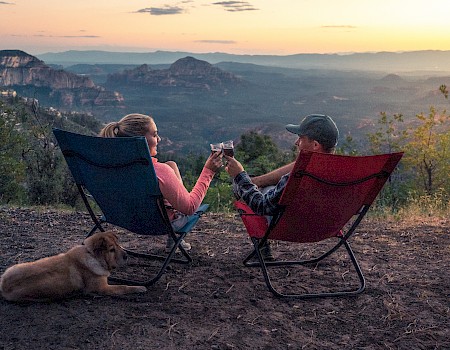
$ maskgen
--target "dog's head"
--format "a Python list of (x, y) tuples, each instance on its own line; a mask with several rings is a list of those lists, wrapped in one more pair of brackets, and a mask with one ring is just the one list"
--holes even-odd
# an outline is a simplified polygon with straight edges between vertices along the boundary
[(119, 245), (117, 235), (113, 232), (109, 231), (107, 232), (100, 232), (93, 235), (88, 238), (84, 242), (84, 244), (90, 252), (94, 255), (95, 259), (99, 261), (109, 272), (115, 268), (124, 264), (127, 258), (127, 255), (123, 248)]

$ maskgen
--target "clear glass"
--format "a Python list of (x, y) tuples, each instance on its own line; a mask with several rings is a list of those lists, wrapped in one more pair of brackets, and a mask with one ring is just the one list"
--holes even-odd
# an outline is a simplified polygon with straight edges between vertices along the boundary
[(224, 154), (230, 157), (234, 157), (234, 148), (233, 141), (231, 140), (221, 143), (223, 144), (223, 150)]
[(211, 153), (214, 153), (218, 151), (222, 151), (223, 147), (223, 143), (211, 143), (210, 145), (211, 149)]

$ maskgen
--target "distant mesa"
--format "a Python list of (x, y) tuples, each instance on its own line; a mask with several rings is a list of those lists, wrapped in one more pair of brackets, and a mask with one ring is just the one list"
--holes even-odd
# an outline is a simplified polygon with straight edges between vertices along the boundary
[(61, 70), (56, 70), (48, 66), (42, 61), (37, 58), (19, 50), (4, 50), (0, 52), (0, 86), (28, 85), (32, 85), (57, 89), (72, 88), (93, 88), (95, 85), (90, 78), (84, 76), (80, 76)]
[(103, 87), (97, 86), (94, 83), (89, 77), (77, 75), (60, 69), (53, 69), (37, 58), (22, 51), (18, 50), (0, 50), (0, 87), (12, 88), (21, 93), (33, 91), (37, 92), (38, 97), (61, 106), (73, 108), (86, 106), (120, 105), (123, 101), (123, 97), (118, 93), (105, 90)]
[(20, 50), (0, 50), (0, 67), (5, 67), (14, 68), (25, 67), (29, 68), (34, 67), (45, 67), (44, 62), (35, 57), (28, 54)]
[(404, 79), (399, 76), (400, 75), (394, 74), (389, 74), (385, 76), (384, 76), (381, 80), (385, 82), (396, 83), (400, 82), (404, 82)]
[(146, 63), (136, 68), (109, 75), (106, 82), (105, 86), (114, 88), (126, 85), (140, 85), (160, 87), (176, 87), (197, 89), (204, 90), (211, 90), (227, 86), (231, 84), (238, 84), (243, 81), (233, 74), (216, 67), (205, 61), (188, 56), (180, 59), (175, 62), (167, 69), (152, 69)]

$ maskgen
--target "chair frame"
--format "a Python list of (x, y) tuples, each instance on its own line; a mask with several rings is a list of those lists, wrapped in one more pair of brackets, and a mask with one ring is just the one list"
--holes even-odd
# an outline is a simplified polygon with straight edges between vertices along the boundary
[[(131, 285), (150, 286), (157, 282), (162, 276), (171, 262), (188, 265), (193, 261), (191, 256), (180, 244), (196, 223), (204, 212), (208, 208), (208, 204), (202, 204), (194, 214), (190, 218), (189, 222), (179, 230), (174, 231), (172, 227), (164, 205), (164, 199), (158, 188), (159, 195), (152, 195), (156, 202), (158, 210), (154, 214), (159, 216), (160, 220), (165, 224), (162, 232), (148, 233), (148, 235), (169, 235), (174, 240), (174, 244), (167, 256), (136, 251), (124, 248), (125, 251), (131, 256), (148, 260), (157, 260), (163, 262), (157, 271), (152, 277), (141, 280), (130, 278), (121, 278), (113, 276), (109, 277), (109, 281)], [(91, 202), (95, 203), (102, 211), (102, 208), (81, 181), (77, 180), (76, 176), (73, 176), (74, 180), (83, 202), (94, 224), (93, 228), (86, 234), (86, 238), (92, 235), (98, 230), (104, 232), (106, 230), (103, 225), (108, 223), (104, 215), (97, 215), (92, 207)], [(68, 149), (62, 149), (62, 153), (67, 162), (72, 175), (75, 175), (67, 159), (76, 158), (94, 167), (108, 169), (119, 169), (134, 165), (137, 163), (147, 167), (152, 166), (150, 161), (151, 157), (149, 153), (143, 158), (135, 159), (128, 162), (119, 163), (112, 165), (96, 162), (75, 151)], [(70, 134), (75, 134), (69, 132), (57, 129), (52, 129), (59, 143), (61, 141), (58, 137), (61, 133)], [(182, 257), (174, 257), (178, 249)], [(125, 227), (127, 231), (139, 234)], [(109, 223), (115, 226), (121, 227), (119, 224)], [(144, 137), (143, 139), (139, 141), (145, 142)]]
[[(305, 260), (295, 260), (267, 261), (260, 251), (271, 237), (271, 234), (284, 214), (285, 210), (285, 206), (279, 205), (275, 213), (262, 238), (250, 237), (254, 248), (243, 261), (244, 265), (248, 267), (260, 267), (266, 284), (270, 292), (277, 297), (305, 299), (337, 297), (358, 295), (364, 291), (366, 286), (366, 282), (361, 268), (350, 244), (349, 240), (371, 207), (372, 202), (362, 205), (360, 209), (347, 224), (348, 229), (344, 232), (343, 228), (336, 236), (338, 242), (322, 254)], [(305, 293), (285, 293), (276, 288), (272, 282), (269, 272), (269, 267), (280, 266), (307, 265), (316, 264), (333, 254), (343, 245), (358, 278), (358, 284), (355, 288), (347, 289), (330, 289), (329, 291)], [(304, 170), (299, 170), (290, 175), (298, 178), (303, 177), (308, 177), (320, 183), (331, 186), (342, 187), (353, 185), (360, 184), (375, 178), (380, 179), (384, 183), (390, 176), (390, 172), (383, 169), (368, 176), (359, 179), (355, 181), (345, 182), (335, 182), (324, 179)], [(248, 216), (262, 217), (252, 212), (250, 208), (242, 202), (236, 201), (235, 205), (241, 218)], [(403, 154), (400, 151), (398, 162)], [(256, 255), (258, 261), (253, 261)]]
[[(122, 247), (128, 255), (148, 260), (158, 260), (163, 262), (158, 271), (153, 277), (144, 281), (140, 281), (133, 279), (116, 277), (112, 276), (108, 278), (109, 281), (123, 284), (132, 285), (151, 286), (160, 279), (165, 272), (168, 266), (171, 262), (186, 265), (190, 264), (193, 260), (189, 253), (181, 246), (181, 242), (189, 232), (187, 230), (183, 232), (178, 231), (176, 233), (173, 229), (168, 233), (174, 241), (174, 245), (169, 254), (166, 256), (155, 254), (145, 253), (132, 250)], [(86, 238), (92, 235), (98, 230), (102, 232), (106, 231), (102, 224), (108, 223), (101, 217), (97, 217), (89, 202), (88, 197), (91, 197), (83, 186), (77, 184), (78, 189), (84, 203), (94, 223), (94, 226), (85, 238)], [(169, 224), (170, 221), (165, 210), (161, 210), (161, 214)], [(183, 257), (180, 258), (174, 258), (175, 253), (178, 248)], [(164, 208), (163, 198), (161, 196), (158, 200), (160, 206)], [(203, 212), (198, 210), (194, 215), (200, 216)]]

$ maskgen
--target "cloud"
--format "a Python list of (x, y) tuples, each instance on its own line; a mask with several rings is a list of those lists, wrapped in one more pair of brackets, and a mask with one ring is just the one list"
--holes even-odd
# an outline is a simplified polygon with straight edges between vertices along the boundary
[[(159, 7), (149, 7), (140, 9), (134, 12), (137, 13), (148, 13), (151, 15), (159, 16), (160, 15), (174, 15), (179, 14), (186, 13), (187, 8), (191, 8), (196, 7), (193, 0), (182, 0), (179, 4), (183, 7), (177, 6), (166, 5)], [(252, 6), (249, 2), (243, 1), (222, 1), (213, 3), (213, 5), (219, 5), (223, 7), (226, 11), (233, 12), (244, 11), (248, 11), (259, 10)]]
[(68, 38), (100, 38), (100, 36), (94, 35), (81, 35), (75, 36), (77, 35), (69, 36), (71, 35), (67, 35), (65, 36), (61, 36), (59, 37)]
[(226, 11), (232, 12), (249, 11), (259, 10), (256, 8), (248, 2), (244, 1), (222, 1), (220, 2), (216, 2), (212, 4), (215, 5), (220, 5), (224, 7)]
[(1, 1), (0, 0), (0, 5), (16, 5), (13, 3), (7, 2)]
[(199, 43), (203, 43), (220, 44), (234, 44), (238, 43), (236, 41), (228, 40), (196, 40), (195, 42)]
[(167, 5), (163, 7), (153, 7), (141, 9), (135, 12), (140, 13), (148, 13), (151, 15), (159, 16), (160, 15), (171, 15), (184, 13), (185, 11), (184, 9), (176, 6), (171, 6)]
[(65, 35), (59, 36), (40, 34), (35, 34), (34, 37), (41, 37), (58, 38), (100, 38), (100, 36), (94, 35)]

